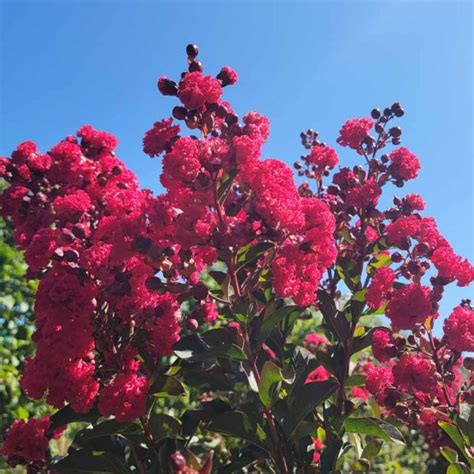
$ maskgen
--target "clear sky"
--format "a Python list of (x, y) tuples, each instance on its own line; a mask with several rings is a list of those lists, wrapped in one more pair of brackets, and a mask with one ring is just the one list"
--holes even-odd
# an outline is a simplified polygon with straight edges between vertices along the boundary
[[(470, 0), (418, 1), (403, 0), (383, 1), (191, 1), (41, 1), (1, 0), (1, 97), (0, 154), (8, 155), (21, 140), (33, 139), (44, 151), (84, 123), (109, 131), (120, 137), (119, 155), (138, 176), (143, 186), (159, 191), (159, 160), (151, 160), (140, 151), (143, 133), (157, 120), (168, 117), (175, 101), (157, 94), (156, 79), (163, 74), (176, 79), (185, 66), (185, 44), (197, 42), (206, 71), (215, 74), (225, 63), (234, 67), (240, 75), (239, 84), (225, 90), (237, 113), (256, 110), (270, 116), (273, 133), (264, 150), (266, 155), (293, 162), (301, 152), (298, 132), (309, 127), (319, 131), (324, 140), (334, 145), (340, 126), (346, 119), (368, 115), (373, 106), (384, 107), (399, 99), (407, 113), (399, 122), (404, 131), (401, 141), (419, 156), (423, 167), (419, 178), (405, 187), (403, 192), (420, 192), (428, 203), (427, 214), (438, 218), (439, 226), (457, 252), (473, 259), (473, 5)], [(450, 286), (442, 308), (445, 313), (470, 291)], [(359, 158), (339, 148), (342, 164), (355, 165)]]

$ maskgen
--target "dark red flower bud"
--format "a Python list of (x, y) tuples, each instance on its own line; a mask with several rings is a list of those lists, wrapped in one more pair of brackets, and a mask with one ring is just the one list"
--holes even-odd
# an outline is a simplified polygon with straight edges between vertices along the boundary
[(393, 138), (397, 138), (401, 136), (402, 132), (401, 128), (399, 127), (392, 127), (391, 129), (390, 127), (389, 133)]
[(373, 110), (372, 108), (371, 114), (372, 118), (377, 119), (380, 117), (381, 113), (380, 109), (376, 108), (374, 108)]
[(64, 259), (69, 262), (77, 262), (79, 259), (79, 252), (75, 250), (71, 249), (69, 249), (64, 252)]
[(162, 76), (158, 81), (158, 89), (162, 95), (169, 96), (176, 96), (178, 91), (178, 87), (177, 83), (171, 80), (164, 76)]
[(151, 291), (160, 289), (163, 285), (161, 279), (155, 276), (148, 278), (145, 283), (147, 289)]
[(199, 50), (197, 45), (195, 44), (188, 44), (186, 47), (186, 52), (189, 58), (195, 58), (198, 54)]
[(189, 72), (201, 72), (203, 71), (203, 67), (201, 62), (199, 61), (193, 61), (195, 60), (191, 61), (188, 68)]
[(398, 252), (394, 252), (391, 257), (393, 262), (396, 263), (398, 263), (402, 261), (403, 259), (402, 255)]

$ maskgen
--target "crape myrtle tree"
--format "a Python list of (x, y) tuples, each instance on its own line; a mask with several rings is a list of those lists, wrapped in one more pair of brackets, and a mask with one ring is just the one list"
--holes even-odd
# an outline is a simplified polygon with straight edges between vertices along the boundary
[[(279, 159), (261, 159), (260, 150), (269, 135), (269, 119), (253, 111), (240, 118), (222, 97), (222, 90), (238, 80), (233, 68), (223, 67), (216, 77), (204, 74), (196, 45), (187, 46), (188, 68), (177, 82), (162, 76), (157, 83), (160, 93), (178, 100), (171, 117), (157, 122), (144, 134), (143, 149), (149, 157), (162, 157), (161, 182), (167, 192), (157, 196), (140, 187), (134, 174), (115, 156), (116, 137), (85, 125), (44, 154), (28, 140), (0, 162), (0, 173), (10, 185), (1, 197), (2, 213), (13, 221), (15, 244), (25, 252), (29, 278), (40, 280), (35, 302), (35, 355), (27, 361), (20, 384), (28, 396), (58, 409), (51, 417), (15, 421), (6, 433), (1, 452), (12, 466), (22, 464), (31, 472), (198, 473), (223, 472), (325, 472), (344, 468), (345, 453), (352, 452), (352, 470), (368, 470), (382, 443), (404, 443), (401, 424), (424, 435), (433, 453), (441, 452), (449, 464), (449, 472), (467, 472), (474, 467), (469, 406), (473, 396), (469, 378), (472, 360), (461, 355), (474, 349), (474, 314), (468, 299), (461, 302), (444, 321), (442, 338), (432, 334), (446, 285), (467, 286), (473, 278), (473, 266), (458, 256), (440, 233), (434, 219), (421, 214), (426, 204), (418, 194), (396, 197), (388, 210), (377, 207), (382, 193), (415, 178), (421, 168), (417, 157), (401, 144), (401, 129), (394, 123), (405, 114), (399, 102), (369, 117), (349, 120), (341, 128), (337, 144), (352, 149), (360, 165), (338, 168), (338, 154), (311, 130), (300, 135), (306, 153), (294, 166), (305, 182), (296, 186), (292, 170)], [(72, 423), (81, 423), (66, 456), (52, 456), (48, 443)], [(294, 341), (292, 330), (303, 318), (317, 321), (303, 343)], [(391, 327), (372, 327), (371, 320), (381, 313), (387, 316)], [(368, 361), (357, 356), (371, 345), (373, 356)], [(367, 404), (378, 407), (368, 417)]]

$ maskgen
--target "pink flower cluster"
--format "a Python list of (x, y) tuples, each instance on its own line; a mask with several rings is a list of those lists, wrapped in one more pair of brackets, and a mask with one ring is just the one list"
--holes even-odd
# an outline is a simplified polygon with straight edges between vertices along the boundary
[[(156, 202), (149, 192), (139, 190), (135, 177), (113, 153), (118, 141), (110, 134), (85, 126), (78, 131), (77, 138), (69, 136), (45, 154), (41, 154), (33, 143), (27, 141), (18, 147), (5, 169), (4, 176), (11, 185), (1, 197), (3, 214), (14, 220), (16, 244), (24, 250), (30, 276), (40, 278), (35, 307), (37, 330), (33, 337), (37, 347), (35, 356), (27, 361), (21, 384), (31, 398), (39, 399), (46, 395), (48, 403), (58, 408), (68, 402), (76, 412), (88, 412), (97, 399), (109, 398), (111, 390), (124, 378), (141, 379), (138, 374), (146, 371), (137, 358), (139, 347), (135, 335), (138, 330), (148, 337), (148, 351), (151, 358), (170, 353), (173, 343), (179, 339), (180, 315), (175, 296), (169, 293), (159, 294), (148, 290), (145, 282), (163, 268), (164, 256), (159, 256), (153, 261), (142, 250), (142, 244), (161, 232)], [(125, 406), (100, 403), (99, 408), (103, 414), (115, 414), (122, 419), (132, 419), (144, 411), (145, 382), (141, 391), (131, 391)]]

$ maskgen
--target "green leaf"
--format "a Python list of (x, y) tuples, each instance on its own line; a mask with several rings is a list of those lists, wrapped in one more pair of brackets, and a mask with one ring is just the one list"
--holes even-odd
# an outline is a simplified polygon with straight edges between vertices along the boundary
[(270, 249), (274, 248), (275, 244), (271, 242), (260, 242), (255, 245), (247, 246), (242, 249), (238, 256), (238, 261), (239, 265), (237, 269), (238, 272), (244, 267), (256, 261), (264, 255)]
[(365, 289), (358, 291), (352, 296), (352, 299), (359, 302), (365, 302), (366, 295), (367, 291), (366, 287)]
[(203, 340), (200, 335), (193, 334), (180, 339), (174, 346), (174, 351), (177, 356), (182, 359), (192, 359), (200, 356), (206, 353), (209, 347)]
[(386, 441), (391, 441), (402, 444), (406, 444), (403, 436), (395, 426), (383, 420), (369, 417), (362, 417), (360, 418), (347, 418), (344, 423), (346, 431), (350, 433), (355, 433), (368, 435), (380, 438)]
[(357, 288), (356, 287), (360, 282), (360, 270), (357, 263), (352, 258), (348, 257), (338, 257), (336, 264), (336, 269), (337, 273), (341, 279), (345, 282), (348, 288), (353, 291)]
[(377, 456), (381, 449), (383, 444), (383, 441), (378, 439), (373, 439), (366, 445), (362, 452), (361, 457), (370, 460), (374, 459)]
[(260, 425), (254, 421), (246, 414), (240, 411), (226, 411), (226, 412), (212, 416), (206, 428), (212, 431), (222, 433), (241, 439), (245, 440), (268, 451), (270, 451), (267, 435)]
[(471, 465), (471, 467), (474, 467), (474, 458), (470, 454), (468, 450), (468, 446), (464, 438), (462, 433), (456, 425), (442, 421), (437, 422), (441, 428), (445, 431)]
[(287, 305), (289, 306), (284, 306), (276, 310), (266, 317), (262, 323), (259, 334), (258, 338), (260, 343), (263, 343), (268, 337), (277, 325), (281, 323), (282, 320), (292, 313), (298, 311), (303, 311), (298, 306), (292, 305)]
[(349, 377), (348, 377), (346, 381), (346, 387), (356, 387), (360, 386), (365, 385), (365, 377), (362, 375), (353, 375)]
[(94, 454), (93, 452), (86, 450), (71, 451), (66, 457), (54, 465), (54, 469), (59, 472), (75, 474), (103, 474), (107, 473), (120, 474), (128, 474), (132, 472), (123, 460), (109, 453)]
[(231, 188), (231, 186), (233, 182), (233, 180), (237, 173), (237, 171), (233, 171), (228, 174), (225, 174), (217, 191), (218, 203), (223, 204)]
[(115, 420), (108, 420), (91, 428), (84, 429), (78, 432), (75, 438), (75, 441), (82, 445), (83, 442), (89, 441), (95, 439), (119, 434), (125, 436), (135, 434), (140, 434), (142, 430), (140, 425), (131, 422), (129, 423), (120, 423)]
[(448, 467), (446, 473), (447, 474), (470, 474), (470, 469), (463, 463), (455, 462), (457, 463), (451, 463)]
[(447, 446), (444, 446), (440, 448), (440, 452), (449, 463), (456, 463), (458, 460), (458, 453), (453, 449)]
[(391, 255), (383, 252), (379, 252), (381, 253), (375, 254), (373, 259), (369, 262), (367, 269), (367, 274), (371, 274), (377, 269), (381, 267), (386, 267), (390, 266), (392, 262)]
[(182, 338), (174, 347), (175, 354), (180, 358), (189, 361), (198, 361), (202, 360), (215, 359), (219, 357), (227, 358), (235, 360), (245, 360), (246, 356), (241, 347), (237, 346), (238, 338), (238, 332), (232, 328), (226, 327), (209, 330), (201, 335), (193, 334)]
[(181, 433), (181, 423), (177, 419), (165, 414), (153, 414), (149, 422), (149, 428), (155, 441), (156, 442), (162, 439), (167, 438), (175, 438), (180, 437)]
[(344, 315), (337, 310), (333, 300), (324, 290), (318, 291), (319, 308), (324, 318), (332, 332), (335, 334), (340, 342), (346, 341), (350, 335), (350, 326)]
[(457, 421), (457, 424), (460, 430), (470, 439), (471, 443), (474, 442), (474, 409), (470, 404), (466, 403), (460, 403), (460, 410), (459, 417)]
[(272, 405), (272, 403), (277, 397), (277, 392), (278, 386), (282, 380), (282, 374), (280, 368), (274, 363), (270, 361), (266, 361), (263, 366), (261, 373), (260, 383), (258, 389), (260, 398), (265, 407), (268, 408)]
[(95, 421), (101, 416), (95, 406), (90, 412), (86, 413), (77, 413), (68, 405), (58, 411), (50, 417), (51, 422), (49, 427), (48, 432), (52, 433), (56, 429), (63, 426), (73, 422)]
[(296, 393), (293, 393), (289, 400), (289, 419), (285, 420), (286, 429), (291, 434), (302, 420), (318, 406), (322, 402), (332, 395), (336, 390), (338, 383), (335, 378), (331, 378), (326, 381), (320, 382), (315, 382), (302, 385)]
[(186, 395), (186, 390), (183, 384), (175, 377), (167, 375), (162, 375), (151, 385), (149, 393), (154, 395), (156, 397), (177, 396)]

